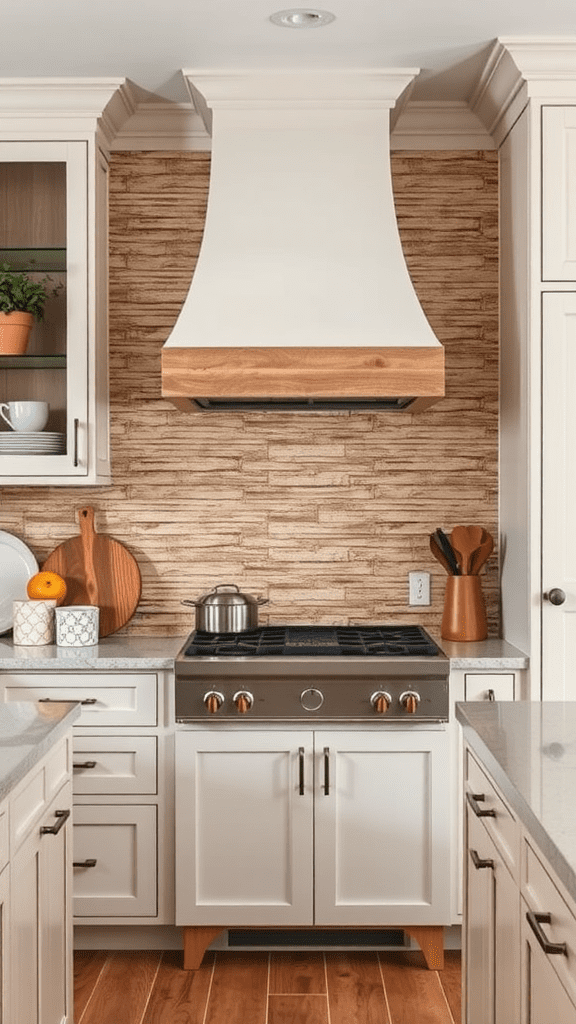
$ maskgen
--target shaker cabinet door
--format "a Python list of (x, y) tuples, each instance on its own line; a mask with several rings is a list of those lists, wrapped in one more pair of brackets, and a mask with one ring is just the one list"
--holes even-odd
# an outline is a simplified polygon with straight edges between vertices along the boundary
[(253, 730), (215, 733), (184, 731), (176, 733), (176, 924), (306, 925), (312, 923), (313, 885), (312, 852), (313, 819), (312, 734), (277, 730), (266, 733)]
[(380, 732), (326, 732), (319, 729), (315, 734), (316, 793), (315, 828), (316, 883), (316, 924), (438, 925), (448, 922), (450, 915), (450, 793), (447, 768), (450, 757), (450, 739), (446, 730), (413, 730), (396, 733), (393, 729)]

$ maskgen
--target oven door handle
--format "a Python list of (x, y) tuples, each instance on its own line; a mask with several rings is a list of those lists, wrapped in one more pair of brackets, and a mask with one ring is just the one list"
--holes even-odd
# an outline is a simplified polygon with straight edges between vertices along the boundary
[(298, 751), (299, 763), (299, 795), (303, 796), (305, 794), (304, 775), (304, 747), (300, 746)]

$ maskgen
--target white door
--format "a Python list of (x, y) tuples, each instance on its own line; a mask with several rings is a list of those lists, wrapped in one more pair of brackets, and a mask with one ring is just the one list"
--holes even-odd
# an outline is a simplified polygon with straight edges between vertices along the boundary
[(542, 617), (542, 699), (576, 699), (576, 394), (576, 293), (546, 293), (543, 298), (543, 488), (542, 580), (543, 584)]
[(243, 730), (214, 732), (183, 730), (176, 733), (176, 924), (308, 925), (312, 923), (313, 879), (312, 859), (313, 811), (312, 732)]
[(425, 924), (442, 925), (450, 923), (450, 754), (448, 733), (443, 729), (422, 731), (415, 727), (398, 731), (392, 728), (379, 731), (331, 732), (320, 730), (315, 733), (316, 787), (315, 832), (316, 886), (315, 924), (359, 925), (363, 924), (394, 925)]

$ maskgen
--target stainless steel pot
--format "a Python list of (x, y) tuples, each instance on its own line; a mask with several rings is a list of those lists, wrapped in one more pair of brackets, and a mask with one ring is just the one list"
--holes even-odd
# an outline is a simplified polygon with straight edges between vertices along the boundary
[(241, 632), (258, 626), (258, 607), (268, 602), (269, 598), (257, 597), (241, 592), (238, 586), (233, 584), (223, 584), (217, 586), (207, 594), (195, 601), (183, 599), (182, 604), (196, 607), (196, 629), (212, 633), (227, 632)]

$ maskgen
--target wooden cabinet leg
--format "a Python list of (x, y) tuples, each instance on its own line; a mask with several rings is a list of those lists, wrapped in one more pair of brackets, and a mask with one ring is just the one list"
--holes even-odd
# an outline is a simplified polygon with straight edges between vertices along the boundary
[(183, 958), (183, 969), (194, 971), (198, 970), (201, 964), (207, 948), (214, 939), (224, 930), (224, 926), (221, 925), (217, 926), (185, 926), (183, 930), (183, 945), (184, 949)]
[(428, 969), (433, 970), (442, 970), (444, 966), (443, 931), (443, 926), (405, 926), (404, 931), (408, 933), (419, 945), (424, 956)]

